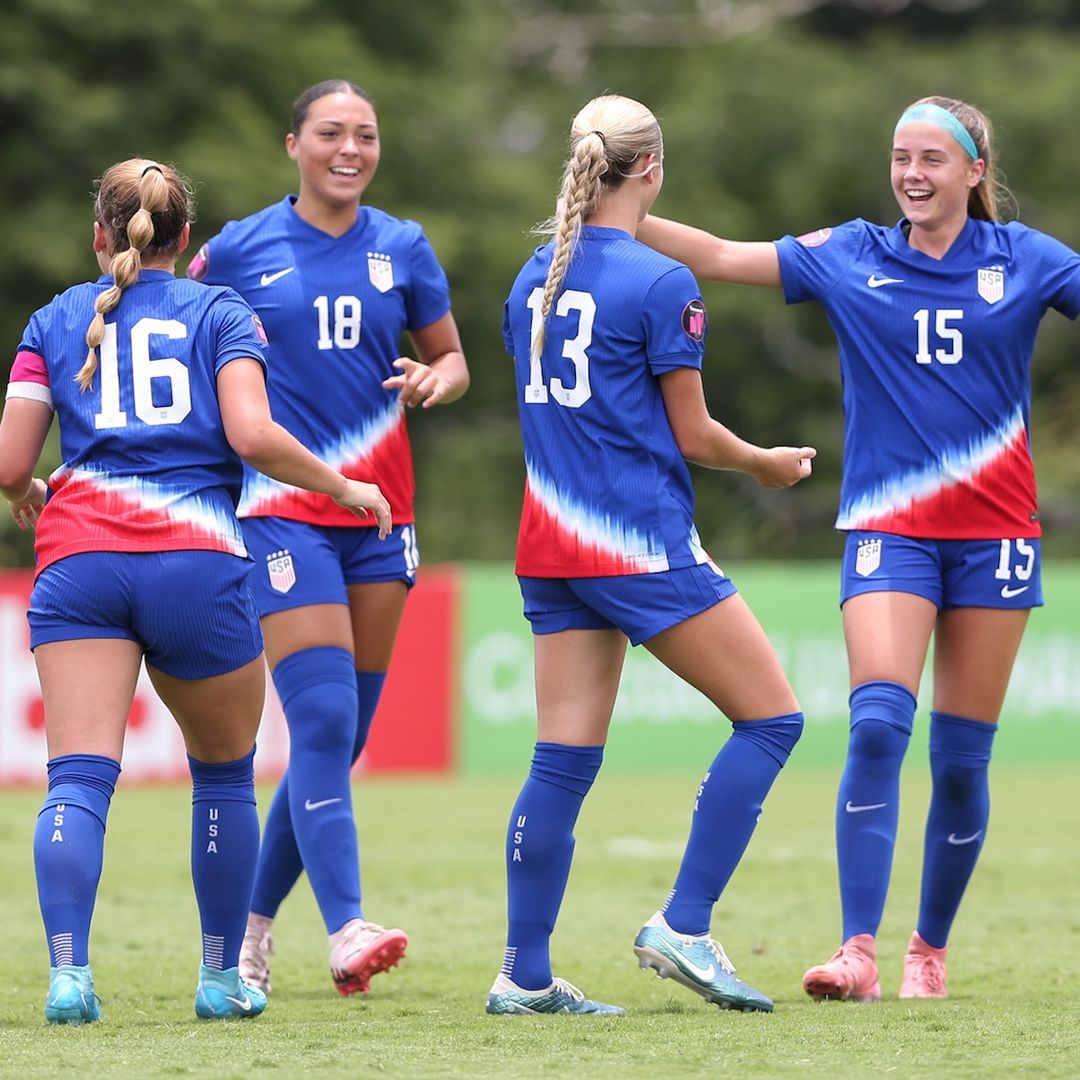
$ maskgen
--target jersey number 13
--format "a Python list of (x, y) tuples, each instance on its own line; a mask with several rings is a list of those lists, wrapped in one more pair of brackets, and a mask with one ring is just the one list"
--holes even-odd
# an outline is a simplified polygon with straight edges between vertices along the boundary
[[(553, 312), (555, 317), (564, 318), (575, 312), (578, 318), (576, 335), (564, 341), (562, 355), (574, 364), (575, 382), (569, 388), (555, 375), (545, 384), (540, 356), (532, 358), (530, 368), (530, 380), (524, 391), (526, 403), (538, 404), (547, 403), (549, 396), (562, 406), (569, 408), (580, 408), (592, 395), (589, 377), (589, 360), (587, 350), (592, 341), (592, 332), (596, 311), (596, 303), (591, 293), (575, 290), (567, 290), (560, 295)], [(542, 323), (541, 312), (544, 289), (537, 287), (530, 294), (527, 304), (532, 313), (530, 340), (535, 340)]]

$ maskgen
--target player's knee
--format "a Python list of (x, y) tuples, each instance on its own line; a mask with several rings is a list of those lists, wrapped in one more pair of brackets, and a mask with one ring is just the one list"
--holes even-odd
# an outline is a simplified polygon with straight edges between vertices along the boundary
[(279, 663), (272, 675), (287, 721), (294, 754), (299, 750), (348, 758), (352, 753), (357, 727), (357, 693), (356, 672), (352, 656), (347, 650), (334, 647), (319, 647), (292, 654)]
[(783, 767), (802, 734), (804, 727), (804, 715), (801, 711), (761, 720), (740, 721), (733, 724), (733, 735), (753, 742), (777, 761), (779, 766)]

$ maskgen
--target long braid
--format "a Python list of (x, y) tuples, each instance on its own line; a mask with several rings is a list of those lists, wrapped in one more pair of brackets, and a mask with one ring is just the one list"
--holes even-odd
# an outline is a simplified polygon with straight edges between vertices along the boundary
[(570, 267), (583, 224), (599, 210), (602, 197), (636, 174), (631, 171), (642, 155), (653, 154), (662, 160), (663, 140), (659, 125), (652, 113), (641, 103), (618, 95), (604, 95), (588, 102), (573, 120), (570, 139), (570, 153), (564, 169), (562, 187), (555, 217), (537, 227), (535, 232), (552, 236), (554, 245), (551, 264), (544, 285), (538, 328), (531, 344), (531, 360), (537, 361), (543, 349), (546, 324)]
[(537, 332), (531, 344), (531, 355), (534, 360), (541, 354), (544, 342), (546, 322), (571, 262), (583, 220), (595, 209), (603, 188), (601, 180), (609, 167), (605, 156), (603, 136), (598, 132), (591, 132), (576, 144), (567, 166), (560, 201), (561, 211), (554, 238), (554, 253), (545, 283)]
[(138, 182), (139, 207), (123, 228), (129, 246), (113, 255), (110, 265), (110, 271), (115, 283), (96, 298), (94, 306), (95, 314), (86, 332), (87, 356), (75, 379), (83, 392), (90, 389), (99, 363), (97, 351), (105, 336), (105, 316), (118, 307), (124, 289), (137, 281), (140, 273), (142, 252), (153, 244), (156, 228), (151, 214), (167, 208), (169, 201), (169, 186), (160, 167), (151, 162), (144, 167)]

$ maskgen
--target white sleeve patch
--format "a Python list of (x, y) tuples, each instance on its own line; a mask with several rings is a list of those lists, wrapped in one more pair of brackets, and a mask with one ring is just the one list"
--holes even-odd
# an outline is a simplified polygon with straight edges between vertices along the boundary
[(53, 401), (50, 388), (40, 383), (25, 382), (12, 382), (7, 385), (6, 400), (21, 398), (40, 401), (53, 409)]

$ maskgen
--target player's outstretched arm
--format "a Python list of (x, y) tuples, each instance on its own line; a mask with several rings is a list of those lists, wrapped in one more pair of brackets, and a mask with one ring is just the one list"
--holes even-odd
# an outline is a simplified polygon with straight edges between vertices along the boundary
[(778, 488), (791, 486), (811, 474), (811, 462), (817, 451), (811, 447), (782, 447), (764, 448), (743, 440), (709, 415), (704, 395), (700, 372), (693, 368), (681, 368), (660, 376), (660, 382), (666, 410), (679, 450), (687, 460), (708, 468), (736, 470), (749, 473), (765, 487)]
[(688, 266), (697, 278), (736, 284), (779, 287), (781, 283), (779, 260), (774, 244), (770, 242), (742, 242), (723, 239), (703, 230), (648, 214), (638, 227), (637, 240)]
[(336, 503), (360, 517), (372, 512), (378, 525), (380, 538), (386, 538), (392, 526), (390, 507), (377, 485), (349, 479), (314, 455), (271, 417), (262, 365), (254, 359), (237, 359), (226, 364), (218, 374), (217, 385), (220, 410), (227, 440), (238, 455), (258, 470), (279, 481), (331, 496)]

